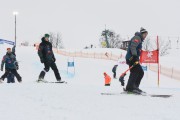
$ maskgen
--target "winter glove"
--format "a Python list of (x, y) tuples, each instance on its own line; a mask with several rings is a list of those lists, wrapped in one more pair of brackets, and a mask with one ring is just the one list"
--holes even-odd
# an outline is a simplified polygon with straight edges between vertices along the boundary
[(136, 65), (139, 63), (139, 60), (137, 56), (132, 56), (129, 60), (131, 64)]
[(19, 68), (19, 65), (16, 65), (16, 70), (20, 69)]
[(52, 59), (54, 63), (56, 60), (56, 58), (54, 57)]
[(45, 60), (41, 59), (41, 63), (44, 63), (44, 61)]
[(18, 62), (17, 61), (14, 63), (17, 71), (19, 68)]
[(139, 61), (136, 61), (136, 63), (135, 61), (133, 65), (135, 65), (139, 64)]

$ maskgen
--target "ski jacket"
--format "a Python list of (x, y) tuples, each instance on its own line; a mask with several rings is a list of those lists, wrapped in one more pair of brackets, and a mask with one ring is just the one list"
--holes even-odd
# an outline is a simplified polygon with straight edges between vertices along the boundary
[(136, 56), (136, 57), (139, 62), (139, 58), (141, 54), (142, 46), (143, 39), (141, 33), (137, 32), (136, 31), (135, 35), (131, 40), (129, 44), (126, 56), (126, 60), (129, 61), (129, 60), (132, 56)]
[(16, 67), (15, 63), (17, 63), (16, 58), (16, 56), (12, 53), (7, 53), (3, 58), (1, 65), (1, 69), (3, 69), (5, 63), (5, 69), (16, 69)]
[(105, 77), (105, 84), (110, 84), (111, 80), (111, 77), (110, 76), (106, 74), (104, 77)]
[(118, 65), (114, 65), (113, 70), (112, 68), (112, 72), (116, 72)]
[(52, 44), (49, 42), (44, 40), (46, 39), (44, 37), (41, 39), (42, 41), (39, 46), (38, 53), (39, 56), (41, 61), (48, 62), (54, 62), (55, 60), (54, 54), (52, 48)]

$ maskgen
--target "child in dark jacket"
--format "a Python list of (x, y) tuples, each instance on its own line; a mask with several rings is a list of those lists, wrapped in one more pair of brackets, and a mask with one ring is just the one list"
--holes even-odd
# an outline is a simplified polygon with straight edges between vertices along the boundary
[[(15, 83), (14, 74), (13, 74), (10, 72), (7, 77), (7, 83)], [(15, 47), (17, 46), (13, 46), (12, 50), (12, 54), (16, 56), (15, 51)], [(16, 62), (15, 64), (18, 71), (19, 66), (18, 68), (18, 63)]]
[[(12, 74), (17, 77), (18, 82), (21, 82), (22, 81), (21, 77), (17, 72), (18, 67), (17, 64), (15, 53), (13, 55), (13, 51), (12, 53), (11, 48), (7, 48), (7, 52), (5, 56), (3, 58), (1, 65), (1, 71), (3, 71), (4, 63), (5, 65), (5, 74), (1, 76), (0, 81), (0, 82), (4, 81), (5, 78), (9, 76), (11, 76), (10, 78), (12, 79), (12, 76), (10, 75), (8, 74)], [(13, 80), (12, 81), (13, 83)]]
[(116, 79), (116, 72), (118, 65), (114, 65), (113, 69), (112, 70), (113, 74), (113, 78)]

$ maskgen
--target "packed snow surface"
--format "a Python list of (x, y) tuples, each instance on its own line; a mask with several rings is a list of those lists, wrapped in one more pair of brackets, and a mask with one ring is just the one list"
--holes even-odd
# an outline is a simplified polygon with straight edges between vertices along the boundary
[[(20, 69), (18, 71), (22, 78), (23, 82), (21, 83), (16, 82), (15, 84), (7, 84), (5, 79), (4, 83), (0, 85), (0, 120), (179, 120), (180, 108), (180, 81), (163, 76), (161, 76), (159, 88), (157, 85), (157, 73), (149, 71), (146, 72), (141, 84), (140, 88), (150, 94), (174, 95), (169, 98), (156, 98), (148, 96), (130, 95), (118, 94), (123, 91), (118, 79), (112, 79), (111, 86), (109, 87), (105, 87), (103, 73), (106, 72), (112, 77), (112, 67), (117, 63), (116, 61), (96, 59), (84, 58), (74, 58), (75, 64), (75, 75), (73, 68), (69, 68), (69, 74), (67, 74), (67, 63), (68, 57), (66, 57), (56, 54), (56, 62), (63, 80), (67, 81), (69, 84), (41, 83), (36, 83), (40, 71), (45, 67), (41, 64), (36, 51), (34, 47), (17, 47), (17, 58), (19, 62)], [(46, 74), (45, 79), (49, 81), (56, 81), (53, 71), (51, 70)], [(119, 64), (117, 72), (117, 76), (118, 76), (129, 67), (124, 64)], [(6, 51), (6, 47), (0, 45), (0, 57), (3, 57)], [(118, 93), (115, 95), (101, 95), (101, 93)], [(125, 78), (127, 83), (129, 73)], [(69, 58), (70, 62), (73, 58)], [(4, 74), (0, 71), (0, 75)]]

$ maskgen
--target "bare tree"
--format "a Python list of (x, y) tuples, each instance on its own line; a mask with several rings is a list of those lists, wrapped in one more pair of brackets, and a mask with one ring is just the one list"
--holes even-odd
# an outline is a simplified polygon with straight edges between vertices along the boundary
[[(153, 42), (150, 37), (148, 37), (144, 40), (143, 45), (143, 50), (147, 51), (151, 51), (157, 49), (157, 48), (158, 47), (154, 46), (153, 45), (154, 40)], [(155, 47), (156, 47), (156, 48), (155, 49)]]
[(113, 35), (109, 37), (109, 40), (110, 48), (120, 48), (122, 44), (123, 40), (120, 35), (115, 33), (114, 31), (113, 34)]
[[(163, 39), (164, 38), (159, 37), (159, 55), (162, 56), (166, 55), (170, 52), (167, 51), (171, 48), (171, 41)], [(157, 49), (157, 39), (155, 38), (151, 38), (149, 37), (145, 39), (143, 43), (143, 50), (148, 51), (158, 50)]]
[(55, 48), (59, 48), (58, 49), (64, 48), (63, 42), (62, 41), (62, 37), (60, 33), (56, 33), (58, 34), (51, 32), (49, 34), (50, 36), (50, 40), (49, 41), (53, 44), (51, 45)]
[(56, 45), (55, 43), (56, 46), (54, 47), (60, 49), (64, 48), (63, 42), (62, 41), (62, 37), (60, 33), (57, 33), (56, 42), (55, 40)]
[(170, 47), (170, 43), (171, 42), (167, 41), (160, 39), (159, 42), (159, 52), (160, 56), (164, 56), (170, 53), (168, 51)]
[(49, 38), (49, 42), (51, 42), (52, 46), (55, 47), (54, 45), (55, 41), (55, 34), (53, 32), (49, 32), (50, 37)]

